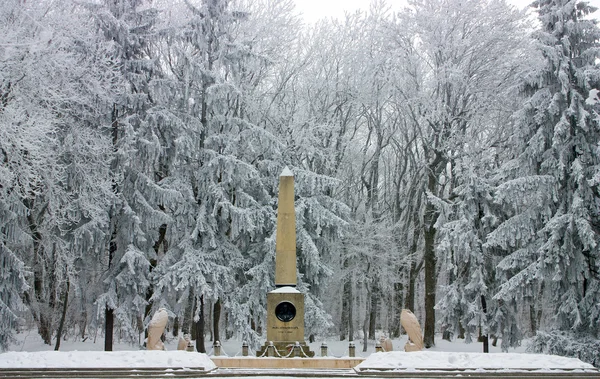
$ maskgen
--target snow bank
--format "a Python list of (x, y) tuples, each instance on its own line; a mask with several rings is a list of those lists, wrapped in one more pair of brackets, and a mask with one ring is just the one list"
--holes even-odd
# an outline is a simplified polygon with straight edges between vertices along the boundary
[(29, 352), (8, 352), (0, 354), (0, 368), (110, 368), (145, 368), (149, 367), (182, 368), (203, 368), (210, 371), (216, 367), (210, 358), (205, 354), (182, 351), (142, 351), (115, 351), (111, 352), (81, 351), (63, 352), (59, 351)]
[(499, 353), (488, 353), (432, 352), (420, 351), (422, 352), (389, 352), (372, 354), (363, 362), (356, 367), (361, 370), (404, 370), (427, 369), (481, 369), (540, 370), (561, 369), (565, 370), (582, 369), (589, 369), (596, 370), (593, 366), (578, 359), (551, 355), (533, 354)]

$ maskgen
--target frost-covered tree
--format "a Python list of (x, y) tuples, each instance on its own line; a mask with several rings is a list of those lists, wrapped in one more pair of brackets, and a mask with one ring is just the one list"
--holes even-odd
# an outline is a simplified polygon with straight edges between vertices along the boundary
[(511, 76), (517, 61), (512, 56), (519, 54), (521, 20), (517, 13), (501, 2), (472, 0), (474, 1), (446, 2), (416, 1), (411, 3), (411, 8), (401, 15), (399, 25), (408, 25), (408, 32), (399, 32), (397, 43), (399, 53), (407, 54), (412, 51), (418, 56), (417, 60), (409, 66), (405, 76), (417, 81), (417, 85), (407, 87), (418, 91), (412, 93), (403, 88), (398, 89), (405, 99), (410, 123), (417, 130), (414, 151), (418, 151), (421, 157), (417, 168), (421, 178), (413, 183), (418, 186), (417, 191), (427, 195), (421, 197), (422, 207), (416, 207), (422, 214), (422, 226), (425, 285), (425, 322), (424, 341), (426, 346), (434, 345), (435, 312), (438, 272), (436, 246), (439, 242), (438, 231), (445, 221), (442, 216), (443, 204), (452, 200), (454, 187), (460, 184), (468, 185), (469, 179), (459, 177), (455, 168), (461, 159), (468, 159), (468, 149), (476, 150), (475, 143), (492, 123), (489, 119), (498, 113), (498, 99), (505, 95), (512, 85)]
[[(75, 262), (79, 257), (89, 261), (102, 243), (103, 230), (106, 226), (106, 207), (111, 197), (106, 175), (109, 144), (102, 131), (103, 122), (97, 118), (112, 87), (112, 71), (110, 62), (105, 59), (101, 46), (80, 35), (86, 23), (70, 27), (65, 26), (60, 6), (36, 4), (31, 6), (11, 1), (1, 7), (7, 41), (1, 45), (4, 53), (2, 73), (2, 150), (4, 158), (2, 165), (5, 195), (6, 217), (3, 222), (3, 246), (15, 255), (7, 257), (15, 265), (12, 271), (21, 267), (19, 260), (30, 267), (29, 285), (22, 298), (30, 310), (44, 341), (49, 344), (55, 331), (65, 321), (58, 310), (66, 308), (70, 288), (81, 289), (78, 283), (71, 288), (68, 283), (79, 278)], [(17, 284), (13, 273), (9, 283)]]
[[(191, 298), (196, 304), (193, 317), (198, 324), (198, 339), (202, 338), (204, 303), (217, 302), (225, 307), (229, 323), (250, 343), (257, 345), (258, 336), (253, 328), (263, 317), (260, 295), (268, 292), (269, 282), (266, 277), (274, 254), (274, 245), (270, 238), (274, 221), (272, 197), (274, 181), (282, 167), (278, 162), (281, 146), (274, 136), (252, 122), (248, 116), (253, 110), (250, 95), (260, 81), (261, 72), (267, 69), (267, 59), (254, 51), (254, 36), (244, 26), (252, 16), (248, 9), (229, 1), (206, 1), (198, 5), (185, 3), (190, 16), (174, 35), (168, 51), (172, 71), (179, 79), (181, 100), (189, 125), (183, 130), (174, 166), (176, 171), (166, 182), (181, 194), (181, 201), (171, 210), (178, 215), (171, 234), (174, 241), (158, 270), (160, 291), (175, 291), (184, 299)], [(204, 350), (200, 343), (197, 349)]]
[[(543, 299), (543, 304), (531, 315), (541, 320), (540, 330), (566, 333), (567, 338), (555, 338), (550, 341), (575, 341), (581, 336), (599, 338), (600, 310), (597, 300), (599, 296), (599, 275), (598, 236), (599, 232), (598, 149), (600, 138), (597, 97), (600, 74), (597, 64), (600, 32), (595, 20), (588, 18), (594, 9), (584, 1), (543, 0), (532, 3), (539, 15), (541, 29), (535, 33), (538, 50), (544, 58), (524, 81), (524, 92), (528, 97), (517, 117), (511, 140), (513, 158), (504, 165), (503, 180), (496, 190), (496, 200), (506, 212), (506, 220), (490, 235), (489, 244), (503, 249), (507, 254), (498, 267), (506, 279), (495, 298), (507, 301), (532, 298)], [(537, 349), (551, 351), (568, 351), (560, 347), (536, 343)]]
[[(473, 334), (479, 332), (484, 342), (484, 351), (488, 352), (487, 335), (501, 336), (510, 327), (496, 323), (494, 315), (502, 305), (492, 299), (496, 290), (495, 266), (497, 261), (492, 251), (484, 247), (487, 237), (497, 222), (497, 207), (493, 202), (493, 182), (491, 174), (496, 168), (503, 135), (502, 131), (515, 105), (514, 99), (517, 93), (516, 74), (523, 71), (527, 61), (523, 59), (529, 46), (522, 15), (501, 2), (473, 1), (458, 9), (451, 23), (462, 27), (445, 34), (446, 48), (454, 52), (448, 53), (446, 62), (441, 67), (443, 88), (451, 100), (449, 104), (456, 128), (447, 138), (446, 167), (439, 181), (446, 183), (445, 193), (428, 199), (440, 213), (435, 226), (438, 232), (436, 251), (441, 263), (440, 278), (444, 278), (436, 308), (441, 318), (438, 322), (449, 337), (464, 336), (466, 342), (471, 342)], [(505, 346), (509, 342), (508, 338), (502, 341)]]
[[(25, 262), (31, 267), (36, 253), (32, 234), (28, 224), (28, 216), (32, 211), (28, 205), (42, 189), (43, 173), (50, 168), (45, 165), (53, 160), (52, 154), (45, 147), (51, 146), (50, 137), (54, 130), (52, 113), (41, 104), (40, 96), (36, 96), (36, 90), (43, 90), (39, 84), (35, 84), (39, 74), (43, 78), (47, 71), (35, 64), (37, 60), (34, 55), (47, 57), (50, 49), (47, 45), (48, 33), (42, 33), (44, 26), (34, 27), (38, 18), (36, 12), (27, 10), (19, 1), (9, 1), (0, 8), (0, 16), (2, 20), (2, 57), (0, 76), (0, 149), (2, 156), (0, 183), (2, 194), (0, 202), (1, 215), (0, 222), (2, 234), (1, 251), (3, 261), (2, 270), (3, 281), (2, 300), (2, 313), (7, 316), (2, 323), (2, 349), (6, 349), (16, 323), (20, 299), (25, 290), (34, 290), (27, 285), (25, 279), (31, 279), (31, 274), (26, 276)], [(35, 293), (31, 293), (30, 300), (35, 301)], [(46, 332), (45, 341), (50, 342)], [(41, 334), (43, 329), (39, 323)], [(29, 98), (26, 102), (24, 96)]]
[(143, 0), (123, 0), (119, 1), (106, 1), (99, 4), (84, 4), (90, 11), (95, 20), (99, 33), (112, 44), (111, 58), (120, 71), (119, 83), (121, 91), (114, 97), (110, 115), (113, 155), (111, 161), (112, 188), (115, 198), (110, 210), (110, 231), (103, 263), (106, 267), (104, 282), (106, 290), (97, 298), (98, 317), (105, 322), (105, 350), (111, 350), (114, 320), (130, 342), (137, 341), (150, 310), (148, 305), (152, 290), (150, 274), (166, 244), (165, 236), (167, 225), (172, 221), (164, 209), (178, 197), (177, 193), (161, 186), (161, 181), (168, 176), (176, 138), (173, 134), (181, 122), (170, 110), (166, 99), (170, 98), (168, 78), (163, 75), (163, 66), (159, 64), (157, 48), (158, 33), (156, 29), (158, 10)]

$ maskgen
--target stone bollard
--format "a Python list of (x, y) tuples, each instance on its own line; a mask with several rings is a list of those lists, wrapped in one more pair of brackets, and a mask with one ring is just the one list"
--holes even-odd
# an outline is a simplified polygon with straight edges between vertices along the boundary
[(275, 357), (275, 347), (273, 343), (273, 341), (269, 341), (269, 345), (267, 347), (267, 357)]
[(377, 341), (375, 345), (375, 351), (376, 353), (381, 352), (383, 352), (383, 349), (380, 343), (380, 342)]
[(246, 357), (247, 356), (248, 356), (249, 349), (248, 345), (246, 341), (243, 341), (242, 346), (242, 356)]
[(293, 348), (294, 351), (293, 356), (296, 357), (301, 357), (302, 355), (300, 343), (297, 341), (296, 341)]
[(221, 354), (221, 346), (219, 341), (215, 341), (213, 345), (213, 355), (216, 356), (220, 356)]
[(326, 342), (323, 342), (321, 346), (321, 356), (323, 357), (327, 356), (328, 352), (328, 347)]
[(355, 357), (356, 355), (355, 346), (356, 345), (352, 342), (349, 343), (349, 349), (348, 347), (349, 353), (349, 357)]

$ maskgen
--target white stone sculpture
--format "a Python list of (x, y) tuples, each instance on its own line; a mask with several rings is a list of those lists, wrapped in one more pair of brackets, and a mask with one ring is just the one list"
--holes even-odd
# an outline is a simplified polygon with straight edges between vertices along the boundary
[(401, 312), (401, 324), (407, 333), (409, 338), (405, 346), (405, 352), (414, 351), (418, 351), (422, 350), (424, 346), (421, 331), (420, 325), (415, 315), (409, 310), (403, 309)]
[(146, 346), (147, 350), (165, 350), (164, 343), (160, 340), (168, 321), (168, 313), (165, 308), (161, 308), (156, 311), (151, 320), (148, 326), (148, 337)]
[(382, 348), (384, 352), (388, 352), (393, 350), (393, 347), (392, 340), (384, 335), (382, 335), (379, 341)]
[(186, 350), (188, 345), (190, 342), (190, 338), (188, 334), (184, 334), (179, 336), (178, 345), (177, 350)]

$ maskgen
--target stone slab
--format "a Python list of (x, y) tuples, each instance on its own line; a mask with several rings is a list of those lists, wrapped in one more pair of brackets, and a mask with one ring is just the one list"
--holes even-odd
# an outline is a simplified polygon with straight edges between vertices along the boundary
[(364, 358), (330, 358), (326, 357), (320, 358), (269, 358), (265, 357), (261, 358), (253, 357), (210, 357), (218, 368), (237, 368), (260, 369), (352, 369), (364, 361)]

